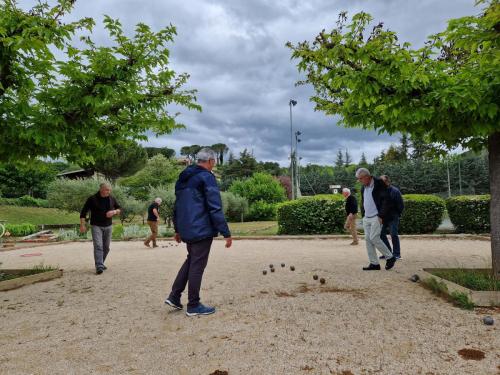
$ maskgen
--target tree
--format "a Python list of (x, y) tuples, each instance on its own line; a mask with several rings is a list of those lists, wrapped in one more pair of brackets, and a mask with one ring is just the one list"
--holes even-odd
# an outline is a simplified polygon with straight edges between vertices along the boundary
[[(0, 161), (12, 161), (25, 160), (39, 156), (56, 158), (65, 157), (68, 161), (83, 162), (92, 161), (94, 155), (106, 146), (129, 140), (147, 140), (146, 131), (151, 131), (156, 134), (166, 134), (183, 126), (176, 122), (176, 114), (168, 113), (166, 106), (173, 103), (191, 109), (200, 109), (200, 105), (195, 104), (195, 91), (182, 89), (190, 76), (186, 74), (176, 74), (170, 67), (170, 52), (166, 45), (171, 43), (176, 32), (175, 27), (169, 26), (156, 32), (143, 23), (138, 24), (132, 37), (125, 34), (119, 21), (106, 16), (103, 21), (110, 38), (103, 46), (96, 45), (86, 34), (79, 34), (79, 29), (90, 33), (95, 22), (89, 18), (67, 23), (63, 19), (72, 9), (75, 1), (60, 0), (52, 7), (42, 0), (29, 11), (22, 10), (13, 0), (0, 2)], [(78, 48), (70, 43), (79, 35), (82, 41)]]
[(409, 151), (409, 146), (410, 148), (408, 136), (405, 134), (404, 133), (400, 139), (400, 144), (399, 149), (404, 160), (406, 160), (408, 159)]
[(362, 167), (367, 168), (369, 167), (369, 165), (367, 161), (365, 153), (363, 152), (361, 156), (360, 160), (358, 164), (358, 167)]
[(0, 163), (0, 194), (5, 197), (15, 198), (20, 196), (27, 195), (38, 198), (45, 198), (48, 186), (56, 177), (57, 171), (56, 167), (51, 163), (35, 160), (24, 163)]
[(415, 136), (410, 136), (412, 151), (411, 158), (415, 160), (426, 160), (430, 159), (434, 156), (432, 151), (433, 151), (432, 145), (428, 143), (423, 139)]
[(229, 156), (229, 160), (225, 165), (221, 166), (222, 178), (221, 185), (221, 189), (225, 190), (228, 189), (232, 182), (238, 179), (243, 179), (247, 178), (251, 176), (258, 171), (258, 164), (256, 160), (248, 150), (244, 149), (240, 154), (240, 158), (236, 159), (231, 153)]
[(190, 146), (186, 146), (182, 147), (180, 151), (181, 155), (185, 156), (192, 162), (194, 162), (196, 157), (196, 154), (204, 147), (202, 146), (196, 145), (192, 145)]
[(335, 166), (339, 168), (340, 168), (345, 166), (344, 157), (341, 149), (339, 149), (337, 153), (336, 159), (335, 162)]
[(341, 14), (336, 27), (330, 32), (321, 31), (312, 44), (306, 41), (295, 46), (288, 42), (294, 58), (299, 60), (298, 69), (307, 73), (306, 82), (314, 86), (316, 94), (312, 99), (316, 105), (316, 109), (331, 115), (340, 115), (342, 123), (348, 127), (358, 127), (391, 133), (399, 132), (406, 133), (430, 143), (437, 143), (449, 148), (457, 146), (475, 149), (488, 148), (489, 156), (491, 203), (491, 238), (493, 273), (495, 278), (500, 278), (500, 113), (498, 99), (500, 95), (500, 66), (499, 62), (500, 0), (479, 0), (485, 7), (479, 15), (450, 20), (446, 30), (430, 37), (421, 49), (412, 49), (409, 43), (400, 43), (395, 32), (384, 29), (383, 22), (376, 25), (370, 32), (366, 31), (373, 17), (363, 12), (354, 15), (350, 23), (345, 12)]
[(221, 143), (218, 143), (211, 146), (210, 147), (211, 149), (217, 153), (217, 160), (220, 165), (223, 165), (224, 163), (224, 156), (229, 150), (229, 149), (226, 144)]
[(347, 149), (345, 151), (345, 159), (344, 163), (346, 167), (350, 165), (352, 162), (352, 158)]
[(167, 147), (143, 147), (147, 154), (147, 157), (150, 158), (158, 154), (161, 154), (167, 158), (171, 158), (175, 157), (175, 150)]
[(147, 161), (147, 152), (139, 145), (136, 142), (130, 141), (127, 142), (119, 143), (112, 147), (108, 147), (104, 152), (99, 153), (92, 164), (88, 166), (105, 176), (105, 178), (111, 181), (115, 181), (119, 177), (124, 177), (132, 175), (144, 167)]
[(273, 176), (279, 176), (281, 173), (281, 168), (278, 162), (258, 162), (258, 166), (257, 168), (259, 172), (261, 172), (269, 174)]

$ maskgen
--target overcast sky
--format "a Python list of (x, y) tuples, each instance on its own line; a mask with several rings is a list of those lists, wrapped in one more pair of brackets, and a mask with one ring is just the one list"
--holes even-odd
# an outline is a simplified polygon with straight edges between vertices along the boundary
[[(188, 129), (163, 137), (150, 137), (149, 145), (170, 147), (179, 151), (180, 147), (193, 144), (206, 145), (225, 142), (235, 154), (246, 148), (252, 150), (258, 160), (277, 161), (286, 166), (290, 148), (289, 98), (295, 99), (299, 103), (293, 109), (294, 130), (300, 130), (303, 134), (299, 152), (306, 163), (332, 164), (338, 149), (348, 149), (356, 162), (364, 151), (370, 160), (399, 138), (356, 129), (346, 129), (336, 126), (336, 119), (314, 111), (309, 98), (313, 93), (311, 87), (295, 87), (296, 80), (302, 79), (296, 68), (296, 61), (290, 61), (291, 52), (284, 43), (311, 40), (323, 29), (332, 29), (339, 13), (345, 10), (351, 15), (362, 10), (372, 14), (375, 21), (383, 21), (387, 27), (398, 33), (400, 41), (409, 41), (415, 46), (422, 46), (426, 36), (444, 29), (448, 19), (479, 13), (472, 0), (266, 0), (77, 0), (72, 17), (91, 16), (102, 26), (102, 15), (106, 14), (120, 19), (127, 34), (131, 34), (136, 23), (145, 22), (157, 30), (171, 23), (177, 27), (178, 35), (171, 49), (172, 62), (174, 70), (191, 74), (189, 87), (198, 89), (198, 101), (204, 109), (202, 113), (183, 110), (180, 120)], [(93, 39), (97, 42), (103, 41), (106, 36), (101, 27), (96, 27)]]

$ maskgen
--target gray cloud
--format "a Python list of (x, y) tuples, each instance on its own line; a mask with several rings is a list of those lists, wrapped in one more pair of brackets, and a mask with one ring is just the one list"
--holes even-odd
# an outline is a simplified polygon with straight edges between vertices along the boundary
[[(132, 34), (135, 23), (144, 22), (157, 29), (172, 23), (177, 27), (178, 35), (171, 49), (172, 65), (177, 72), (191, 73), (189, 87), (198, 89), (199, 102), (203, 107), (203, 113), (187, 112), (181, 108), (180, 121), (187, 125), (187, 129), (164, 137), (151, 137), (148, 144), (177, 148), (191, 144), (209, 144), (225, 142), (235, 154), (246, 148), (253, 151), (257, 159), (279, 161), (283, 166), (287, 163), (290, 139), (288, 100), (295, 98), (299, 104), (293, 109), (294, 125), (303, 132), (300, 150), (304, 163), (332, 163), (339, 148), (348, 149), (356, 162), (363, 152), (371, 159), (397, 140), (397, 136), (382, 135), (357, 129), (347, 129), (336, 126), (337, 119), (315, 112), (308, 98), (314, 93), (310, 87), (295, 87), (295, 82), (301, 78), (295, 66), (296, 62), (290, 60), (290, 52), (284, 45), (288, 41), (312, 40), (320, 30), (333, 28), (339, 12), (345, 10), (352, 14), (362, 10), (372, 14), (375, 22), (383, 21), (388, 28), (397, 32), (401, 41), (408, 41), (417, 46), (422, 46), (426, 36), (444, 29), (448, 19), (478, 13), (473, 0), (381, 0), (377, 1), (361, 0), (279, 0), (274, 2), (262, 0), (193, 0), (189, 1), (121, 0), (79, 0), (76, 5), (72, 18), (91, 16), (100, 24), (104, 13), (120, 19), (126, 31)], [(96, 26), (94, 39), (104, 44), (106, 35), (101, 26)]]

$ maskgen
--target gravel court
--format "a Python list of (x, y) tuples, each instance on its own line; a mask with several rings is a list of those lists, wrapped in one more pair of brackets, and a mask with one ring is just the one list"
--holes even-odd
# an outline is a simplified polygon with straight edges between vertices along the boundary
[[(145, 249), (140, 242), (113, 242), (106, 272), (99, 276), (94, 275), (91, 243), (75, 243), (3, 252), (0, 256), (4, 268), (30, 267), (37, 264), (56, 265), (66, 270), (63, 278), (1, 293), (0, 298), (0, 374), (209, 374), (221, 369), (236, 374), (498, 374), (500, 362), (499, 313), (489, 312), (496, 320), (495, 326), (482, 325), (482, 313), (455, 308), (407, 279), (423, 267), (452, 266), (486, 267), (490, 258), (490, 244), (486, 241), (439, 239), (426, 240), (402, 239), (402, 259), (391, 271), (362, 272), (360, 268), (368, 263), (364, 245), (350, 247), (347, 239), (332, 240), (236, 240), (231, 249), (225, 249), (223, 241), (215, 241), (204, 279), (201, 295), (203, 302), (216, 306), (218, 310), (214, 316), (190, 318), (165, 306), (163, 301), (185, 256), (185, 248), (163, 240), (158, 249)], [(465, 360), (457, 352), (464, 348), (480, 350), (486, 354), (484, 360)], [(311, 277), (315, 273), (327, 280), (323, 287)], [(41, 252), (43, 256), (26, 258), (19, 256), (31, 252)], [(272, 262), (277, 272), (261, 274)]]

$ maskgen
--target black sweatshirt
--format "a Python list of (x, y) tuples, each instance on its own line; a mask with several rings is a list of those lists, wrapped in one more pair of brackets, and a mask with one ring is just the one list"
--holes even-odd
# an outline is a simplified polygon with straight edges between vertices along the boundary
[(80, 214), (80, 218), (86, 218), (88, 211), (90, 211), (91, 215), (90, 224), (104, 227), (112, 225), (112, 218), (107, 218), (106, 213), (111, 210), (115, 210), (121, 208), (115, 198), (111, 196), (106, 197), (102, 197), (98, 191), (96, 194), (89, 197), (84, 205)]
[(349, 195), (346, 199), (345, 206), (346, 214), (348, 215), (352, 213), (353, 215), (358, 213), (358, 206), (356, 198), (352, 195)]

